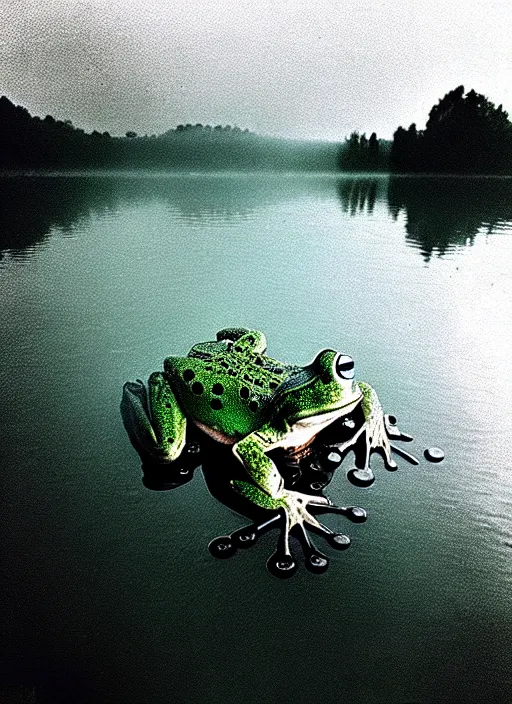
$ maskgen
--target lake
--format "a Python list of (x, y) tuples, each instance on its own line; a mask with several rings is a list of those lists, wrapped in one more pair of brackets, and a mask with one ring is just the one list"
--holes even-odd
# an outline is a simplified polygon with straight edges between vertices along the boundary
[[(512, 404), (512, 181), (501, 179), (296, 175), (101, 175), (10, 176), (0, 179), (0, 353), (3, 505), (1, 515), (4, 589), (1, 610), (3, 652), (0, 693), (24, 692), (29, 701), (117, 704), (322, 702), (326, 704), (507, 703), (512, 701), (512, 465), (510, 447)], [(301, 565), (291, 580), (278, 580), (266, 570), (266, 560), (275, 548), (276, 531), (267, 533), (255, 547), (219, 561), (208, 552), (209, 541), (248, 523), (210, 495), (201, 472), (174, 491), (152, 491), (143, 486), (139, 459), (129, 442), (118, 411), (123, 383), (160, 369), (166, 355), (184, 355), (195, 342), (212, 339), (218, 329), (234, 325), (264, 330), (272, 357), (305, 365), (325, 346), (350, 354), (356, 360), (356, 377), (374, 385), (384, 407), (415, 440), (404, 448), (421, 458), (416, 468), (398, 457), (399, 471), (387, 473), (380, 458), (372, 460), (377, 481), (367, 489), (347, 482), (352, 457), (347, 457), (325, 492), (338, 504), (364, 506), (369, 520), (359, 526), (329, 515), (325, 523), (351, 536), (351, 549), (340, 553), (315, 540), (331, 561), (327, 573), (314, 576)], [(447, 458), (437, 465), (425, 461), (423, 451), (433, 445), (443, 449)]]

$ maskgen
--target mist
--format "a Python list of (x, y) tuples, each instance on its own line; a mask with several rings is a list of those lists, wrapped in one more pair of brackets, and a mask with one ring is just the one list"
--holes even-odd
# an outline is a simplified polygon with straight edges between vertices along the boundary
[(100, 0), (49, 0), (44, 2), (10, 0), (5, 4), (2, 30), (3, 93), (35, 114), (70, 120), (79, 127), (122, 135), (130, 129), (140, 134), (160, 133), (180, 123), (232, 124), (266, 135), (338, 141), (354, 130), (390, 138), (398, 124), (422, 123), (435, 100), (455, 85), (465, 84), (512, 109), (511, 54), (508, 30), (512, 23), (512, 8), (504, 2), (460, 0), (447, 4), (437, 0), (427, 5), (419, 0), (401, 4), (374, 1), (331, 3), (324, 0), (272, 3), (266, 0), (247, 2), (201, 0), (171, 5), (164, 1), (121, 0), (108, 4)]

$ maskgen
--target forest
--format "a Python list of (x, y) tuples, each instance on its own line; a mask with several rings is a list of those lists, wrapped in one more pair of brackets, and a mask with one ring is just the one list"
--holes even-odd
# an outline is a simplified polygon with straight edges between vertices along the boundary
[(390, 170), (394, 172), (413, 173), (494, 174), (512, 174), (512, 124), (502, 106), (497, 107), (484, 96), (471, 89), (466, 95), (462, 85), (447, 93), (431, 110), (424, 130), (418, 130), (413, 122), (407, 130), (400, 126), (395, 132), (390, 155)]
[(32, 116), (26, 108), (14, 105), (6, 96), (0, 97), (0, 169), (5, 171), (50, 170), (136, 170), (207, 170), (276, 171), (489, 174), (512, 174), (512, 124), (502, 106), (497, 107), (484, 96), (472, 90), (465, 94), (463, 85), (445, 95), (430, 111), (424, 130), (418, 130), (414, 123), (407, 130), (401, 126), (394, 133), (392, 141), (377, 138), (375, 131), (368, 137), (355, 131), (341, 142), (304, 141), (262, 136), (236, 126), (190, 124), (180, 125), (161, 134), (140, 136), (129, 130), (124, 137), (115, 137), (106, 132), (87, 133), (68, 120), (60, 121), (49, 115), (43, 118)]
[(338, 170), (339, 147), (336, 143), (292, 140), (260, 136), (238, 127), (195, 124), (180, 125), (160, 135), (140, 136), (129, 130), (124, 137), (113, 137), (107, 132), (94, 131), (88, 134), (68, 121), (55, 120), (50, 114), (43, 119), (31, 115), (24, 107), (16, 106), (4, 96), (0, 98), (0, 168), (4, 170), (108, 170), (112, 169), (177, 170), (194, 170), (317, 171), (328, 172)]

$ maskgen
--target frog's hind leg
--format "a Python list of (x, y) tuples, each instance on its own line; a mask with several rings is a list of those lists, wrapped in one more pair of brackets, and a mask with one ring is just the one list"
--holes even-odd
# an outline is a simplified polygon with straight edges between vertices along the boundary
[(231, 328), (225, 328), (220, 330), (216, 333), (216, 337), (217, 341), (230, 340), (228, 341), (234, 342), (251, 330), (244, 328), (233, 327)]
[(121, 406), (121, 414), (125, 428), (134, 447), (143, 459), (150, 458), (159, 462), (172, 462), (179, 457), (185, 444), (186, 430), (186, 418), (168, 382), (161, 372), (155, 372), (149, 377), (147, 389), (142, 381), (128, 382), (124, 385)]
[(267, 347), (267, 343), (265, 335), (259, 331), (240, 328), (226, 328), (217, 332), (217, 341), (228, 340), (234, 343), (234, 351), (244, 353), (250, 352), (258, 354), (265, 354)]

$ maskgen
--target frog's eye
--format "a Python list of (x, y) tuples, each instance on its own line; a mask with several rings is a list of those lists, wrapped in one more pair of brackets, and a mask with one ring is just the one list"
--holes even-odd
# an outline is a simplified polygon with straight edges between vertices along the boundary
[(338, 376), (343, 379), (354, 379), (354, 360), (350, 356), (346, 355), (340, 354), (336, 360), (335, 369)]

